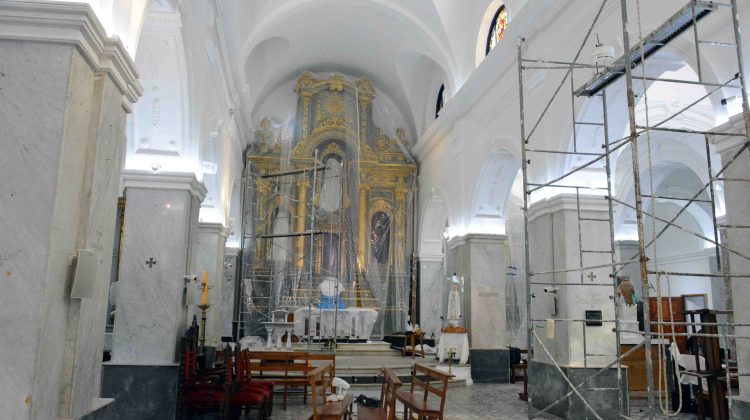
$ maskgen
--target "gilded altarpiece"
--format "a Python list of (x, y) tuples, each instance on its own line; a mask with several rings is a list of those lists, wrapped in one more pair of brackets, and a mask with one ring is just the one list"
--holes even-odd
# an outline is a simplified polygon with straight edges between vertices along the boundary
[(296, 82), (297, 105), (295, 121), (276, 127), (266, 117), (256, 132), (256, 141), (246, 154), (245, 200), (243, 259), (245, 335), (259, 332), (259, 325), (274, 311), (286, 310), (289, 314), (309, 304), (319, 304), (321, 282), (335, 277), (340, 282), (341, 308), (371, 308), (378, 313), (372, 337), (403, 330), (408, 315), (409, 295), (409, 255), (411, 251), (411, 189), (416, 168), (401, 151), (398, 143), (405, 144), (404, 130), (394, 129), (395, 139), (386, 135), (373, 123), (374, 88), (368, 79), (350, 81), (340, 74), (321, 79), (306, 71)]

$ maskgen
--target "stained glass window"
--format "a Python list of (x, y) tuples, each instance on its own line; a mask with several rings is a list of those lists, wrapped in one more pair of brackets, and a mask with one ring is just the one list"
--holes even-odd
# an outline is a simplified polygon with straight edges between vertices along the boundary
[(508, 24), (509, 17), (507, 8), (503, 5), (498, 10), (493, 19), (488, 36), (486, 51), (487, 54), (501, 41)]
[(440, 111), (443, 107), (444, 103), (444, 94), (445, 86), (443, 85), (442, 84), (439, 90), (437, 98), (436, 109), (435, 117), (437, 120)]

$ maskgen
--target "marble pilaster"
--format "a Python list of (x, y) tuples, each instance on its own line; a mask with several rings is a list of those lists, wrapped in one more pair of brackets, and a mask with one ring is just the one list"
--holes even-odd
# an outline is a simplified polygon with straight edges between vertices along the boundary
[[(572, 194), (563, 194), (533, 204), (529, 211), (529, 244), (531, 252), (531, 272), (542, 272), (611, 263), (610, 253), (581, 251), (611, 251), (609, 227), (607, 221), (578, 220), (576, 196)], [(614, 320), (614, 306), (610, 297), (613, 293), (610, 276), (611, 268), (605, 267), (582, 272), (572, 271), (565, 273), (534, 275), (532, 281), (553, 284), (532, 286), (532, 318), (537, 320), (556, 319), (585, 319), (585, 310), (600, 310), (604, 319)], [(555, 321), (554, 338), (547, 338), (546, 324), (535, 330), (559, 365), (571, 367), (583, 367), (583, 322)], [(586, 345), (588, 353), (614, 355), (616, 342), (611, 323), (605, 323), (601, 326), (586, 326)], [(609, 219), (607, 202), (603, 196), (582, 196), (580, 198), (581, 217), (587, 219)], [(615, 357), (609, 356), (589, 356), (586, 361), (590, 366), (604, 366)], [(549, 357), (539, 348), (534, 354), (535, 360), (550, 363)], [(557, 293), (549, 293), (550, 287), (557, 287)]]
[[(209, 287), (208, 298), (210, 306), (207, 312), (206, 337), (205, 345), (214, 346), (219, 343), (222, 335), (222, 321), (221, 316), (224, 297), (223, 290), (226, 282), (224, 276), (224, 254), (226, 235), (226, 231), (223, 225), (219, 223), (208, 223), (200, 222), (198, 228), (197, 241), (195, 245), (196, 260), (191, 272), (198, 275), (199, 281), (204, 271), (208, 271)], [(191, 324), (194, 313), (200, 321), (201, 311), (197, 306), (191, 305), (188, 310), (187, 325)]]
[(469, 329), (470, 345), (471, 349), (504, 349), (508, 343), (506, 342), (507, 336), (504, 331), (506, 314), (505, 309), (505, 273), (507, 246), (507, 239), (505, 235), (470, 234), (465, 236), (453, 238), (448, 242), (447, 264), (448, 272), (464, 276), (464, 290), (462, 306), (462, 312), (465, 324)]
[(420, 259), (420, 288), (419, 293), (420, 305), (420, 326), (429, 338), (434, 334), (436, 338), (439, 338), (442, 325), (440, 317), (443, 316), (445, 291), (447, 284), (444, 271), (442, 256), (438, 257), (422, 256)]
[(191, 240), (198, 224), (198, 212), (200, 201), (205, 197), (205, 190), (192, 173), (151, 173), (143, 171), (123, 171), (122, 175), (126, 201), (124, 226), (119, 273), (112, 356), (112, 364), (158, 365), (175, 363), (177, 351), (178, 338), (185, 329), (186, 319), (186, 306), (183, 298), (185, 286), (184, 275), (189, 274), (187, 267), (194, 267), (191, 263), (194, 253), (189, 247), (196, 242)]
[[(729, 164), (722, 177), (738, 179), (750, 179), (750, 152), (746, 149), (737, 156), (739, 149), (748, 139), (740, 137), (716, 136), (711, 140), (722, 157), (722, 166)], [(727, 225), (750, 225), (750, 192), (748, 188), (749, 182), (727, 181), (723, 183)], [(729, 248), (742, 251), (750, 249), (750, 230), (739, 228), (737, 229), (726, 229), (722, 231), (722, 237)], [(736, 277), (731, 279), (731, 290), (725, 291), (729, 298), (727, 303), (744, 301), (750, 294), (750, 282), (748, 278)], [(736, 357), (739, 372), (747, 374), (750, 370), (750, 340), (736, 339)], [(746, 275), (750, 273), (750, 261), (731, 253), (724, 253), (723, 263), (727, 263), (730, 274), (737, 275), (741, 274)], [(750, 376), (739, 376), (740, 389), (739, 396), (735, 398), (735, 404), (739, 401), (739, 406), (745, 408), (750, 404)], [(737, 304), (726, 309), (733, 310), (733, 322), (747, 325), (750, 321), (750, 305)], [(723, 126), (716, 128), (717, 132), (746, 132), (742, 113), (738, 114)], [(750, 327), (735, 327), (734, 332), (737, 336), (750, 336)], [(733, 163), (729, 163), (737, 155)]]
[[(528, 372), (531, 392), (529, 397), (532, 406), (540, 410), (569, 391), (568, 384), (553, 365), (557, 363), (573, 383), (581, 382), (582, 375), (589, 375), (616, 358), (616, 339), (612, 323), (605, 322), (600, 326), (587, 326), (582, 322), (566, 321), (585, 319), (585, 310), (601, 310), (603, 320), (614, 320), (615, 308), (610, 298), (613, 294), (609, 267), (589, 270), (531, 276), (531, 281), (550, 284), (532, 285), (532, 315), (534, 330), (542, 342), (534, 341), (534, 353)], [(607, 202), (603, 196), (581, 196), (579, 201), (574, 194), (563, 194), (535, 203), (529, 208), (529, 222), (530, 272), (535, 273), (607, 264), (611, 263), (611, 242), (608, 222), (609, 216)], [(611, 418), (621, 411), (627, 413), (627, 401), (618, 409), (617, 369), (609, 369), (598, 379), (601, 384), (592, 382), (590, 386), (614, 389), (587, 393), (586, 399), (603, 418)], [(556, 407), (553, 413), (566, 418), (581, 418), (586, 411), (580, 399), (571, 397)], [(548, 324), (542, 320), (554, 321), (554, 333), (547, 330)], [(621, 379), (620, 385), (627, 392), (627, 380)], [(550, 358), (542, 347), (542, 343), (549, 350)], [(587, 220), (579, 220), (579, 204), (582, 218)], [(607, 252), (581, 252), (581, 250)], [(557, 292), (549, 292), (556, 287)]]
[[(126, 112), (141, 92), (133, 64), (120, 42), (109, 38), (91, 10), (87, 5), (20, 1), (0, 1), (0, 114), (0, 138), (4, 148), (0, 158), (0, 231), (4, 232), (0, 246), (0, 274), (3, 280), (3, 291), (0, 295), (0, 333), (5, 340), (0, 355), (0, 405), (3, 417), (17, 419), (80, 418), (102, 406), (103, 402), (99, 397), (99, 382), (112, 243), (114, 239), (114, 218)], [(69, 297), (75, 268), (72, 258), (79, 248), (93, 250), (99, 260), (92, 295), (82, 299)]]

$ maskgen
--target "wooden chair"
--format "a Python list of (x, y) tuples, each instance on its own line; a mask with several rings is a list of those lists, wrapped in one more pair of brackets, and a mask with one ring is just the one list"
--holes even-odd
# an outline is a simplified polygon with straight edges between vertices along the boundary
[[(404, 404), (404, 419), (409, 419), (410, 411), (418, 415), (418, 419), (437, 419), (442, 420), (444, 417), (444, 411), (445, 401), (447, 394), (448, 380), (454, 376), (447, 374), (420, 364), (415, 364), (412, 373), (412, 382), (409, 390), (401, 389), (396, 392), (396, 399)], [(439, 400), (439, 404), (436, 405), (433, 401), (428, 401), (429, 394), (434, 394)], [(421, 395), (414, 392), (416, 387), (422, 388)], [(440, 384), (438, 387), (433, 386), (433, 379)], [(425, 377), (425, 381), (419, 379), (420, 374)]]
[[(328, 384), (329, 380), (326, 376), (330, 376), (331, 368), (331, 364), (326, 364), (315, 368), (307, 374), (308, 383), (311, 390), (311, 397), (313, 408), (313, 414), (308, 418), (311, 420), (336, 419), (352, 420), (352, 416), (353, 398), (351, 394), (347, 394), (342, 401), (338, 401), (332, 402), (326, 401)], [(324, 402), (319, 408), (318, 403), (319, 396)], [(322, 387), (322, 391), (318, 393), (318, 387)]]
[(381, 390), (381, 395), (382, 407), (369, 407), (358, 403), (357, 408), (357, 416), (358, 420), (395, 420), (395, 414), (396, 393), (402, 384), (395, 372), (386, 367), (383, 371), (383, 384)]
[[(420, 331), (404, 336), (404, 341), (402, 349), (402, 356), (406, 356), (407, 353), (411, 353), (413, 360), (418, 353), (421, 357), (425, 358), (424, 347), (424, 333)], [(417, 339), (419, 342), (419, 351), (416, 347)], [(407, 350), (407, 344), (410, 344), (410, 348)]]

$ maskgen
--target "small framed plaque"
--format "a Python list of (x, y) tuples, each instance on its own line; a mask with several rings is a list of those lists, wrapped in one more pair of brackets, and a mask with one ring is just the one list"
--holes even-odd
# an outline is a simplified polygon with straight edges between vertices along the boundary
[(586, 326), (602, 326), (602, 310), (586, 310), (585, 312)]

